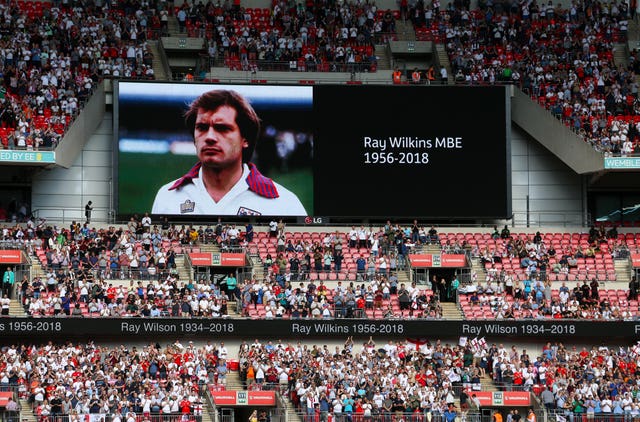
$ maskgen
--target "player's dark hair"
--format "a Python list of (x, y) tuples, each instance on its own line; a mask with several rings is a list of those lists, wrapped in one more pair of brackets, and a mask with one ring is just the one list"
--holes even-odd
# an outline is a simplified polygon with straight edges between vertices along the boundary
[(257, 114), (247, 99), (236, 91), (219, 89), (221, 90), (212, 90), (204, 93), (194, 100), (184, 114), (185, 122), (187, 128), (192, 135), (195, 130), (195, 124), (199, 109), (213, 111), (223, 106), (228, 106), (233, 108), (237, 111), (236, 122), (240, 130), (241, 135), (247, 140), (248, 147), (243, 150), (242, 160), (244, 164), (250, 161), (260, 132), (261, 121)]

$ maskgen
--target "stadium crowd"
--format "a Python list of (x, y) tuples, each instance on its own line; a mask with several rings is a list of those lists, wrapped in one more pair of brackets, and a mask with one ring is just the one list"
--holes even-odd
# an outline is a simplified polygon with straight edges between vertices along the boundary
[(424, 27), (446, 45), (456, 83), (468, 84), (515, 83), (598, 150), (606, 154), (626, 155), (638, 153), (637, 101), (638, 85), (636, 78), (638, 63), (633, 51), (628, 64), (614, 62), (616, 43), (625, 47), (631, 12), (626, 2), (600, 2), (574, 1), (567, 5), (531, 1), (507, 4), (500, 2), (482, 2), (473, 10), (456, 1), (434, 18), (425, 17), (434, 13), (428, 5), (425, 10), (414, 10), (413, 20), (419, 34)]
[(99, 346), (92, 343), (76, 344), (68, 342), (58, 344), (50, 343), (38, 346), (25, 344), (3, 346), (0, 361), (0, 385), (18, 386), (19, 394), (28, 400), (39, 420), (46, 421), (50, 417), (69, 415), (74, 420), (79, 420), (78, 415), (107, 414), (118, 420), (124, 420), (136, 415), (162, 414), (167, 415), (202, 414), (203, 404), (200, 389), (207, 384), (222, 382), (227, 365), (224, 356), (224, 344), (216, 345), (209, 343), (200, 347), (176, 341), (164, 347), (153, 343), (143, 347), (111, 346)]
[[(589, 270), (589, 260), (579, 261), (578, 252), (610, 258), (629, 254), (627, 241), (635, 245), (635, 238), (593, 227), (588, 234), (555, 238), (556, 234), (512, 234), (507, 229), (474, 235), (440, 232), (433, 226), (428, 231), (418, 223), (402, 226), (389, 222), (379, 228), (354, 227), (341, 231), (307, 233), (288, 230), (284, 223), (273, 220), (266, 230), (256, 231), (249, 222), (244, 228), (221, 222), (206, 226), (154, 224), (146, 213), (142, 218), (134, 216), (126, 225), (101, 228), (74, 222), (68, 228), (33, 222), (3, 227), (2, 244), (24, 249), (42, 264), (43, 274), (30, 280), (25, 278), (16, 282), (16, 291), (26, 312), (31, 315), (123, 316), (134, 315), (149, 316), (222, 317), (230, 314), (229, 302), (237, 302), (236, 313), (250, 318), (329, 318), (344, 317), (393, 318), (441, 318), (441, 301), (458, 301), (468, 318), (562, 318), (629, 319), (636, 317), (638, 284), (634, 277), (628, 291), (605, 289), (601, 298), (598, 290), (602, 282), (614, 280), (604, 271)], [(427, 285), (399, 282), (397, 272), (405, 267), (409, 251), (419, 252), (422, 246), (439, 244), (443, 253), (464, 254), (485, 261), (486, 281), (479, 282), (475, 272), (463, 284), (458, 277), (435, 277)], [(180, 280), (176, 258), (209, 243), (216, 244), (224, 251), (244, 250), (260, 257), (264, 272), (239, 277), (234, 273)], [(571, 277), (572, 264), (592, 273), (592, 278)], [(563, 246), (563, 257), (553, 250), (556, 243)], [(515, 267), (506, 267), (509, 260), (519, 261)], [(576, 280), (576, 288), (566, 285)]]
[(114, 2), (99, 7), (93, 2), (44, 2), (2, 1), (0, 5), (2, 40), (0, 47), (0, 72), (2, 76), (0, 90), (0, 103), (3, 111), (0, 117), (0, 140), (4, 149), (19, 149), (34, 150), (55, 148), (67, 129), (95, 88), (105, 77), (153, 79), (152, 54), (147, 42), (148, 22), (158, 12), (159, 2), (141, 2), (136, 5)]
[[(464, 414), (478, 411), (478, 402), (473, 401), (473, 392), (479, 390), (482, 379), (488, 377), (502, 390), (523, 390), (535, 393), (547, 409), (572, 418), (590, 414), (639, 416), (640, 408), (635, 379), (640, 345), (596, 345), (589, 347), (566, 346), (561, 342), (546, 342), (534, 356), (523, 346), (488, 343), (482, 339), (460, 338), (456, 344), (435, 339), (393, 340), (377, 345), (373, 337), (359, 345), (349, 336), (342, 347), (268, 340), (242, 341), (236, 357), (222, 342), (183, 345), (178, 340), (163, 347), (158, 344), (149, 344), (143, 347), (99, 346), (91, 342), (36, 345), (8, 345), (3, 347), (0, 356), (0, 385), (17, 385), (22, 396), (32, 403), (34, 411), (43, 421), (48, 416), (62, 415), (107, 414), (118, 417), (183, 414), (197, 414), (202, 411), (201, 395), (206, 387), (224, 388), (230, 371), (236, 369), (245, 389), (280, 389), (307, 415), (326, 412), (338, 417), (416, 414), (444, 415), (448, 411)], [(228, 365), (231, 360), (238, 360), (238, 368)]]
[(261, 63), (285, 63), (286, 70), (375, 70), (375, 43), (383, 42), (382, 33), (393, 39), (396, 19), (407, 17), (413, 24), (418, 35), (446, 44), (455, 81), (468, 84), (514, 82), (604, 154), (629, 155), (638, 150), (637, 85), (635, 78), (638, 62), (632, 54), (629, 66), (614, 62), (613, 45), (626, 42), (631, 12), (625, 2), (606, 4), (577, 1), (566, 7), (526, 2), (522, 4), (482, 3), (475, 9), (462, 2), (452, 2), (441, 10), (438, 2), (410, 4), (405, 12), (378, 9), (374, 3), (316, 4), (290, 6), (278, 1), (269, 9), (244, 7), (226, 2), (222, 4), (184, 3), (174, 9), (162, 2), (152, 1), (137, 4), (71, 5), (37, 2), (37, 8), (26, 2), (10, 2), (1, 4), (6, 32), (15, 34), (2, 51), (3, 99), (6, 104), (0, 135), (4, 148), (36, 149), (55, 146), (96, 85), (103, 77), (153, 79), (152, 55), (146, 39), (166, 33), (169, 18), (178, 19), (182, 32), (207, 38), (212, 58), (223, 58), (227, 67), (242, 69), (257, 69)]
[[(448, 51), (455, 82), (467, 84), (515, 83), (597, 149), (608, 155), (630, 155), (638, 152), (637, 85), (635, 76), (639, 65), (633, 51), (628, 65), (614, 61), (614, 45), (626, 43), (632, 11), (625, 2), (597, 3), (576, 1), (567, 6), (529, 2), (481, 2), (474, 8), (467, 2), (454, 1), (442, 8), (439, 1), (410, 3), (401, 11), (381, 11), (371, 4), (345, 4), (339, 10), (313, 5), (289, 7), (277, 2), (269, 11), (241, 7), (223, 17), (223, 12), (188, 11), (192, 21), (208, 21), (199, 26), (211, 28), (204, 32), (210, 39), (212, 56), (224, 56), (225, 65), (233, 69), (256, 69), (263, 62), (283, 61), (282, 70), (343, 70), (343, 64), (372, 61), (372, 43), (379, 42), (381, 37), (374, 34), (385, 33), (388, 39), (395, 39), (394, 19), (409, 19), (414, 26), (418, 40), (426, 39), (444, 43)], [(416, 70), (418, 82), (436, 80), (432, 65), (427, 76)], [(368, 52), (360, 57), (363, 43)], [(358, 22), (349, 29), (349, 21)], [(329, 65), (333, 60), (340, 65)], [(324, 30), (336, 26), (334, 31)]]

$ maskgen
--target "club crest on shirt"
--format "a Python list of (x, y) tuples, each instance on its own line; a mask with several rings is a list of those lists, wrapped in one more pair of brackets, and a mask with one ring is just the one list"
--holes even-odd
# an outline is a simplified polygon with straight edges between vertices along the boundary
[(196, 203), (188, 199), (184, 202), (185, 203), (180, 204), (180, 211), (182, 214), (186, 213), (190, 213), (194, 212)]
[(237, 215), (242, 216), (256, 216), (263, 215), (259, 212), (245, 207), (240, 207), (238, 210)]

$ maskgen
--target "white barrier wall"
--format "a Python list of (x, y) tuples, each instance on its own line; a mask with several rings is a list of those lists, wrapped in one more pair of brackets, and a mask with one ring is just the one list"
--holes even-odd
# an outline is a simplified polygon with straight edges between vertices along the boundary
[[(577, 174), (540, 144), (512, 123), (512, 141), (511, 145), (512, 167), (512, 207), (516, 226), (525, 226), (527, 221), (527, 200), (529, 205), (529, 221), (532, 226), (543, 224), (582, 225), (583, 213), (583, 199), (582, 176)], [(490, 181), (486, 180), (486, 185), (490, 186)]]
[(73, 220), (84, 221), (84, 205), (91, 200), (94, 208), (92, 216), (93, 221), (107, 222), (112, 202), (112, 155), (113, 133), (112, 113), (108, 112), (96, 131), (89, 139), (71, 167), (67, 169), (60, 167), (42, 172), (34, 178), (32, 188), (32, 208), (37, 215), (48, 220), (69, 222)]

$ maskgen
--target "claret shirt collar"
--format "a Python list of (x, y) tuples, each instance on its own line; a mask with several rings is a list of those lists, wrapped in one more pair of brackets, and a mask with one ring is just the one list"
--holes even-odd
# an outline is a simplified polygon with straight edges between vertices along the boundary
[[(276, 198), (280, 196), (273, 181), (269, 178), (262, 175), (253, 163), (248, 163), (249, 173), (245, 180), (250, 190), (259, 195), (268, 198)], [(175, 182), (168, 190), (175, 190), (189, 183), (192, 183), (192, 179), (199, 177), (199, 173), (202, 163), (198, 162), (184, 175)]]

